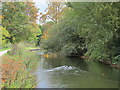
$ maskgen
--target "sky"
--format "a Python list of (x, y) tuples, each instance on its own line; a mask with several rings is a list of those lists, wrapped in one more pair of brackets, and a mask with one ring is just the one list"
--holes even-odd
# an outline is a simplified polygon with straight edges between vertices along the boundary
[(39, 12), (44, 12), (44, 11), (47, 7), (47, 0), (34, 0), (36, 7), (40, 9)]
[[(35, 5), (38, 9), (39, 7), (38, 15), (39, 15), (41, 11), (43, 14), (47, 7), (47, 0), (33, 0), (35, 3)], [(40, 23), (37, 19), (37, 23), (40, 24)], [(39, 17), (38, 18), (39, 20)]]

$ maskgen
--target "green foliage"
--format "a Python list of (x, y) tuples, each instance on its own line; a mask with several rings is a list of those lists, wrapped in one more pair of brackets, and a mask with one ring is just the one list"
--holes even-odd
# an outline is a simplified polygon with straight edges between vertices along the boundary
[(112, 61), (112, 64), (116, 64), (120, 65), (120, 55), (118, 55), (114, 57)]
[[(76, 23), (77, 23), (76, 20), (76, 15), (75, 17), (73, 12), (75, 11), (70, 12), (72, 11), (68, 11), (69, 14), (65, 13), (67, 14), (59, 23), (52, 26), (50, 30), (48, 30), (48, 38), (47, 40), (43, 40), (43, 42), (41, 43), (43, 43), (42, 47), (48, 50), (53, 52), (57, 52), (59, 51), (65, 54), (69, 55), (73, 53), (74, 54), (83, 54), (82, 52), (84, 51), (83, 44), (84, 40), (83, 42), (83, 38), (80, 37), (76, 32), (76, 30), (78, 26)], [(69, 20), (73, 19), (72, 20), (72, 21)]]
[(2, 12), (3, 10), (2, 15), (3, 15), (2, 22), (3, 27), (6, 28), (6, 29), (10, 35), (10, 37), (6, 37), (5, 39), (10, 42), (13, 43), (17, 43), (28, 40), (30, 41), (36, 38), (39, 28), (36, 22), (37, 18), (37, 10), (33, 3), (31, 2), (4, 2), (2, 8)]
[(111, 62), (113, 61), (111, 60), (117, 61), (115, 60), (119, 61), (118, 57), (120, 54), (120, 27), (119, 23), (120, 17), (119, 18), (120, 10), (119, 12), (120, 4), (113, 2), (107, 2), (97, 3), (99, 2), (90, 3), (84, 2), (86, 3), (80, 2), (78, 3), (67, 3), (68, 7), (68, 10), (64, 11), (65, 14), (63, 18), (57, 24), (53, 25), (53, 27), (48, 30), (48, 38), (47, 40), (43, 40), (43, 48), (48, 50), (49, 51), (64, 52), (68, 54), (76, 54), (88, 56), (90, 60), (107, 60)]
[(0, 36), (2, 43), (1, 41), (1, 46), (4, 47), (5, 47), (8, 42), (9, 41), (5, 38), (9, 38), (10, 36), (9, 32), (4, 28), (2, 27), (0, 27), (1, 33), (0, 34), (1, 38)]
[[(81, 17), (84, 21), (83, 25), (82, 26), (80, 22), (81, 28), (80, 26), (78, 30), (80, 35), (82, 35), (83, 39), (84, 37), (86, 41), (85, 40), (87, 51), (86, 55), (90, 56), (91, 59), (100, 60), (100, 59), (105, 60), (112, 60), (112, 56), (113, 57), (119, 54), (119, 50), (118, 52), (120, 46), (118, 42), (119, 42), (119, 39), (118, 39), (120, 35), (119, 35), (120, 33), (118, 33), (119, 31), (119, 23), (118, 25), (119, 19), (118, 8), (115, 7), (113, 6), (117, 4), (115, 3), (93, 3), (89, 5), (89, 3), (86, 3), (86, 6), (82, 6), (84, 7), (84, 11), (86, 11), (83, 17)], [(75, 7), (75, 9), (77, 13), (77, 9)], [(75, 5), (77, 6), (76, 3)]]

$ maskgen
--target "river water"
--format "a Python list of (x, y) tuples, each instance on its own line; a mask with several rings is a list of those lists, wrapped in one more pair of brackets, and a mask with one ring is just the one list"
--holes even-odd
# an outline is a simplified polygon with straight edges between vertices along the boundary
[(107, 65), (97, 62), (86, 62), (83, 60), (79, 58), (69, 58), (60, 56), (56, 58), (45, 58), (41, 56), (38, 65), (37, 69), (34, 72), (35, 76), (36, 74), (36, 79), (38, 84), (36, 88), (118, 88), (118, 72), (119, 70), (115, 68), (113, 68)]

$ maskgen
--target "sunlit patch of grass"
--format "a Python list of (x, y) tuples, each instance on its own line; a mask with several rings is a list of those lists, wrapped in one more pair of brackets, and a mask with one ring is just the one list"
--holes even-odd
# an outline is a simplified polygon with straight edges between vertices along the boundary
[(11, 49), (9, 48), (2, 48), (1, 50), (0, 48), (0, 52), (3, 51)]
[(34, 49), (41, 49), (38, 47), (26, 47), (27, 50)]

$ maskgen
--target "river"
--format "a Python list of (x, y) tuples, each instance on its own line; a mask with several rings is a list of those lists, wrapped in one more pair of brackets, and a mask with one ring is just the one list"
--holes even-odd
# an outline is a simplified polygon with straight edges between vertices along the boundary
[(59, 56), (55, 58), (45, 58), (42, 56), (41, 55), (37, 68), (34, 72), (35, 76), (36, 74), (36, 79), (38, 84), (36, 88), (118, 88), (118, 72), (119, 70), (115, 68), (113, 68), (108, 65), (103, 64), (98, 62), (94, 62), (88, 61), (90, 62), (85, 62), (85, 61), (79, 58), (69, 58), (61, 56)]

